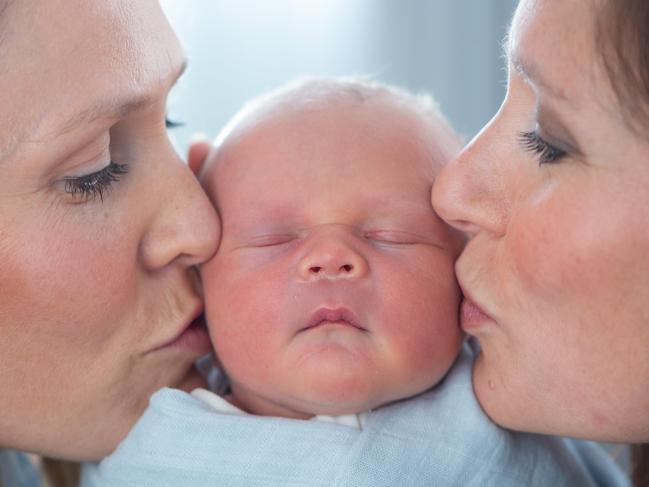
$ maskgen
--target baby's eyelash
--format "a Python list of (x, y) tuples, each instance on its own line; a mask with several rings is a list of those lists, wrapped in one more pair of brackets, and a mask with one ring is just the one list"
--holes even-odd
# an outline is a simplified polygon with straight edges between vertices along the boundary
[(518, 140), (523, 149), (537, 155), (539, 164), (555, 163), (568, 154), (565, 151), (550, 144), (546, 141), (535, 131), (526, 131), (518, 133)]
[(75, 197), (80, 197), (80, 202), (93, 201), (98, 197), (103, 202), (105, 196), (109, 191), (113, 183), (119, 181), (121, 176), (128, 172), (128, 164), (120, 164), (110, 161), (109, 165), (98, 171), (87, 175), (76, 177), (68, 177), (64, 179), (65, 183), (65, 191)]

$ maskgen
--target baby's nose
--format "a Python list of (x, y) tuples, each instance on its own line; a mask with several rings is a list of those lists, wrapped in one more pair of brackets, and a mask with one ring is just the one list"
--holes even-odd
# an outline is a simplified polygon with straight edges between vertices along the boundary
[(344, 238), (336, 236), (321, 236), (316, 239), (300, 260), (298, 269), (300, 276), (304, 279), (353, 279), (365, 276), (368, 271), (368, 264), (366, 259), (359, 250), (353, 248), (351, 242), (346, 242)]

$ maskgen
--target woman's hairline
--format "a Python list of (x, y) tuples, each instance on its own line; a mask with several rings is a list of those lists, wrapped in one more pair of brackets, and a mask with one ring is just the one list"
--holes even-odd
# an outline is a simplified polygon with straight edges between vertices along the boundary
[[(648, 7), (638, 3), (615, 4), (619, 0), (609, 0), (601, 4), (597, 13), (596, 36), (595, 42), (612, 90), (616, 97), (627, 126), (640, 135), (647, 138), (646, 129), (649, 124), (649, 62), (642, 57), (647, 55), (644, 51), (643, 40), (649, 37), (646, 31), (640, 31), (638, 20), (633, 14), (642, 14), (636, 10)], [(641, 103), (632, 103), (629, 101), (639, 99)], [(624, 6), (628, 8), (629, 12), (625, 11)], [(648, 11), (644, 11), (645, 17)]]

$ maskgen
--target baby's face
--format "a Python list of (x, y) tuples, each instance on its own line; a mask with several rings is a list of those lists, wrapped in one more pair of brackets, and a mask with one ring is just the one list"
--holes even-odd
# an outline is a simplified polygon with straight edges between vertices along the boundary
[(431, 129), (411, 114), (403, 114), (390, 106), (372, 106), (336, 107), (314, 113), (273, 114), (235, 130), (206, 168), (202, 181), (223, 218), (222, 242), (216, 256), (202, 268), (206, 300), (206, 317), (219, 360), (229, 376), (235, 403), (252, 413), (293, 417), (360, 412), (422, 391), (437, 383), (451, 365), (462, 339), (457, 321), (459, 293), (454, 276), (454, 261), (461, 243), (432, 211), (429, 197), (434, 174), (430, 145)]

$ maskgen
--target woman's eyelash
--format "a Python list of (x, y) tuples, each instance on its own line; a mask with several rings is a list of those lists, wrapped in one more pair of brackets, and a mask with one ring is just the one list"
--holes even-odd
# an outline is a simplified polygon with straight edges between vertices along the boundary
[(184, 122), (171, 119), (170, 118), (166, 116), (165, 119), (165, 127), (168, 129), (173, 129), (175, 128), (184, 126), (185, 124)]
[(128, 164), (119, 164), (111, 161), (108, 165), (99, 171), (86, 175), (78, 177), (69, 177), (65, 178), (65, 191), (74, 197), (78, 197), (84, 202), (90, 200), (94, 200), (98, 197), (103, 202), (104, 197), (110, 189), (112, 184), (120, 180), (120, 177), (128, 172)]
[(540, 164), (555, 163), (568, 154), (565, 151), (550, 144), (546, 141), (535, 131), (526, 131), (518, 133), (518, 139), (523, 149), (537, 155)]

